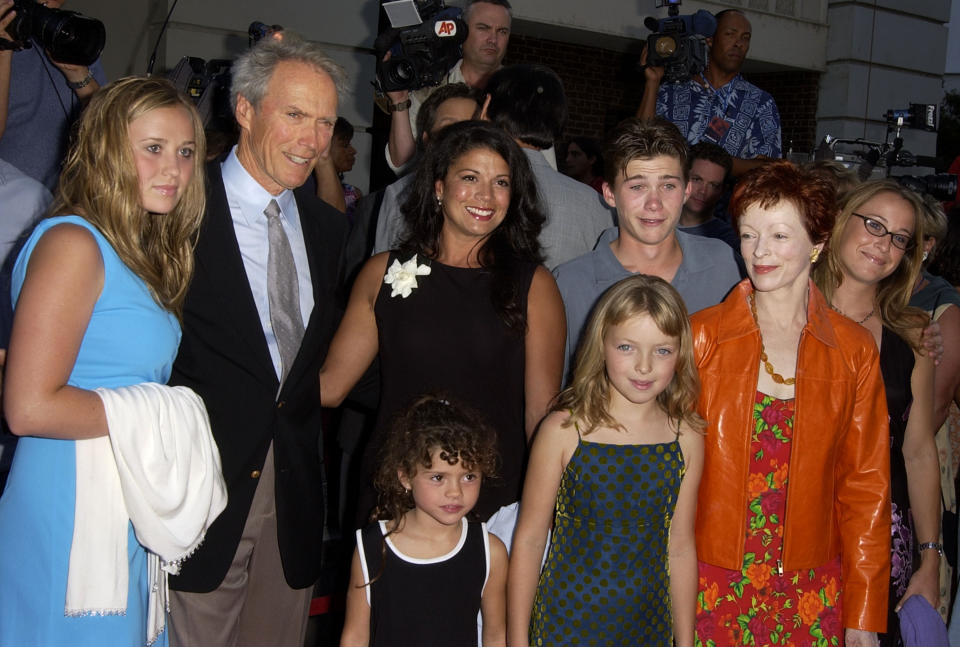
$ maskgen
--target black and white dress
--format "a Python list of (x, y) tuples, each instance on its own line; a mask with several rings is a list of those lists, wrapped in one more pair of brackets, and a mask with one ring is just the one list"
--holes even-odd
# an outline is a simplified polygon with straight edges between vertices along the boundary
[(403, 554), (387, 535), (387, 522), (379, 520), (357, 531), (357, 546), (366, 587), (367, 602), (370, 606), (370, 647), (403, 645), (407, 647), (468, 647), (478, 645), (478, 617), (481, 599), (490, 569), (490, 540), (485, 524), (462, 519), (460, 540), (448, 554), (428, 559), (415, 558)]

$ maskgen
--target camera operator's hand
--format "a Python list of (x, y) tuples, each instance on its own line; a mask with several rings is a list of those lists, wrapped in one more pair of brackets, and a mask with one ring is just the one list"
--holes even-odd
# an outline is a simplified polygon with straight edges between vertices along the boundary
[(644, 45), (641, 55), (640, 64), (644, 66), (644, 70), (645, 82), (642, 99), (636, 116), (642, 119), (650, 119), (655, 116), (656, 104), (656, 100), (659, 88), (665, 73), (665, 67), (653, 67), (647, 65), (647, 46)]
[[(413, 124), (411, 123), (409, 110), (410, 104), (410, 94), (407, 90), (385, 92), (389, 103), (389, 110), (391, 117), (391, 124), (387, 147), (388, 161), (392, 163), (395, 168), (401, 168), (413, 157), (416, 151), (416, 144), (413, 133)], [(389, 60), (392, 53), (388, 51), (381, 60), (385, 62)]]
[(0, 0), (0, 22), (0, 38), (13, 41), (6, 29), (16, 15), (16, 11), (12, 10), (13, 4), (13, 0)]
[(54, 66), (58, 68), (82, 104), (85, 104), (99, 88), (98, 82), (94, 79), (92, 71), (86, 66), (58, 62), (53, 59), (47, 51), (47, 57)]
[(649, 85), (651, 83), (658, 87), (661, 83), (665, 74), (665, 69), (662, 65), (657, 67), (647, 65), (648, 49), (645, 44), (641, 53), (640, 64), (644, 66), (644, 73), (646, 81)]

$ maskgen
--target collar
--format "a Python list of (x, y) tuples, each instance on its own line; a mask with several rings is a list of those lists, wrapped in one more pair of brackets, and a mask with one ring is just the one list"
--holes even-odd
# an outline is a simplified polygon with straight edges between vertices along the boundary
[(714, 88), (705, 75), (701, 71), (700, 78), (703, 83), (698, 85), (702, 88), (708, 89), (716, 93), (724, 93), (738, 86), (742, 82), (746, 82), (740, 73), (738, 73), (728, 82), (718, 88)]
[(542, 167), (548, 167), (552, 170), (544, 155), (542, 150), (519, 146), (528, 159), (531, 165), (531, 166)]
[[(718, 344), (756, 333), (759, 329), (749, 308), (748, 297), (753, 291), (752, 282), (748, 277), (737, 284), (721, 305), (722, 311), (718, 326)], [(807, 316), (807, 322), (802, 333), (809, 333), (825, 345), (832, 347), (837, 346), (836, 334), (830, 319), (831, 311), (823, 295), (810, 279), (808, 285), (809, 292)]]
[[(594, 250), (603, 260), (598, 269), (598, 279), (605, 280), (622, 277), (627, 271), (619, 261), (609, 245), (619, 237), (619, 228), (615, 226), (602, 231)], [(694, 253), (698, 240), (697, 236), (675, 229), (676, 238), (681, 249), (682, 259), (678, 272), (692, 273), (708, 269), (713, 266), (707, 255)]]
[(294, 196), (292, 190), (286, 189), (278, 195), (272, 195), (255, 180), (239, 160), (236, 154), (237, 149), (235, 145), (221, 166), (221, 172), (229, 203), (231, 207), (239, 207), (241, 218), (250, 226), (254, 221), (267, 218), (263, 213), (272, 198), (276, 200), (281, 210), (281, 217), (290, 224), (296, 224), (293, 216), (296, 212), (293, 207)]

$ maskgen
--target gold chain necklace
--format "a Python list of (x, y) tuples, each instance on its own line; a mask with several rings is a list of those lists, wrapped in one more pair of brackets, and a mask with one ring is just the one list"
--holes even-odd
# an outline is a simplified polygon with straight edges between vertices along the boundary
[[(874, 305), (870, 312), (866, 316), (860, 320), (854, 322), (860, 325), (864, 324), (868, 320), (875, 314), (876, 310), (876, 305)], [(854, 319), (846, 314), (838, 308), (831, 304), (830, 305), (831, 308), (838, 313), (852, 320)]]
[[(760, 358), (764, 366), (765, 370), (776, 384), (795, 385), (796, 377), (786, 378), (775, 372), (773, 365), (769, 362), (762, 339), (762, 330), (761, 333), (761, 351)], [(754, 293), (749, 294), (749, 302), (752, 316), (759, 327)]]

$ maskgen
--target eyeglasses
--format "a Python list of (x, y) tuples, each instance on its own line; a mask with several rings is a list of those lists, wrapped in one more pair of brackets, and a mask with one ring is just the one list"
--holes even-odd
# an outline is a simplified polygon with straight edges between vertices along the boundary
[(864, 227), (869, 234), (878, 237), (890, 236), (892, 244), (899, 249), (905, 251), (909, 251), (914, 245), (915, 241), (913, 237), (907, 235), (890, 232), (884, 224), (872, 218), (854, 212), (851, 214), (858, 217), (863, 220)]

